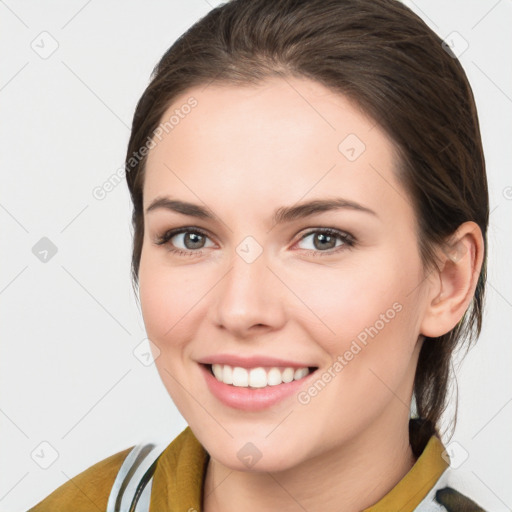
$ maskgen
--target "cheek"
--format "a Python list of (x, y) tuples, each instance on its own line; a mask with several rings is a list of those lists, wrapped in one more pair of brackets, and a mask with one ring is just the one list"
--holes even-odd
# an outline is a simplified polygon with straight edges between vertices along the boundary
[(326, 267), (311, 270), (307, 279), (296, 284), (294, 290), (307, 306), (303, 324), (315, 330), (314, 339), (322, 339), (327, 347), (335, 347), (341, 339), (356, 338), (358, 334), (375, 325), (380, 331), (395, 323), (405, 328), (403, 318), (413, 313), (412, 307), (416, 295), (411, 292), (419, 281), (419, 272), (416, 263), (407, 265), (379, 258), (375, 261), (353, 265), (349, 268), (340, 268), (336, 270)]
[[(328, 384), (315, 384), (301, 395), (299, 402), (307, 405), (305, 412), (311, 417), (321, 417), (328, 409), (332, 423), (331, 427), (314, 424), (319, 436), (337, 435), (336, 425), (344, 424), (347, 432), (356, 433), (365, 422), (372, 421), (392, 402), (400, 410), (408, 405), (407, 390), (413, 378), (416, 363), (413, 356), (416, 345), (418, 318), (417, 299), (399, 267), (382, 264), (388, 271), (377, 274), (373, 271), (348, 272), (337, 279), (327, 281), (312, 294), (308, 296), (310, 308), (318, 314), (322, 321), (304, 321), (302, 326), (329, 357), (328, 368), (317, 377)], [(408, 270), (412, 273), (414, 269), (412, 265)]]
[(190, 331), (190, 323), (197, 314), (198, 306), (194, 307), (199, 301), (204, 292), (199, 287), (200, 280), (196, 279), (192, 280), (182, 268), (170, 268), (162, 264), (162, 254), (150, 254), (142, 251), (139, 275), (139, 287), (141, 308), (146, 330), (149, 338), (163, 351), (171, 349), (170, 341), (184, 340)]
[(163, 251), (142, 251), (139, 273), (139, 289), (141, 309), (148, 338), (159, 348), (161, 356), (156, 361), (157, 367), (164, 364), (174, 372), (182, 373), (181, 367), (185, 366), (193, 346), (192, 341), (198, 338), (198, 330), (204, 325), (208, 312), (208, 307), (211, 303), (212, 292), (219, 279), (219, 273), (201, 265), (170, 265)]
[(187, 378), (187, 349), (189, 340), (194, 337), (193, 325), (198, 325), (200, 299), (204, 292), (198, 289), (197, 280), (193, 281), (182, 271), (178, 268), (172, 269), (163, 265), (161, 257), (142, 253), (139, 274), (139, 281), (140, 303), (146, 331), (148, 337), (158, 350), (158, 356), (154, 361), (161, 379), (169, 395), (182, 413), (187, 412), (190, 407), (190, 398), (183, 390), (183, 384)]
[(418, 334), (420, 310), (417, 286), (421, 279), (422, 269), (420, 260), (412, 253), (409, 258), (402, 258), (391, 250), (381, 252), (369, 261), (361, 261), (348, 268), (334, 272), (329, 268), (324, 277), (318, 274), (307, 281), (316, 285), (308, 290), (304, 287), (298, 292), (304, 294), (309, 309), (316, 314), (315, 319), (309, 312), (301, 325), (323, 350), (332, 362), (338, 361), (337, 366), (331, 369), (334, 384), (325, 396), (326, 402), (332, 402), (333, 409), (355, 410), (365, 403), (368, 412), (381, 410), (384, 404), (393, 396), (389, 389), (397, 390), (410, 378), (415, 367), (413, 356)]

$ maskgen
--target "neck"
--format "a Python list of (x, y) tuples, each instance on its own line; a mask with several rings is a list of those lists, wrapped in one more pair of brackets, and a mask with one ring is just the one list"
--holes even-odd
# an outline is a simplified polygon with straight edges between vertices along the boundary
[(232, 470), (211, 458), (208, 464), (204, 489), (203, 512), (222, 512), (274, 510), (288, 512), (301, 510), (331, 512), (342, 510), (346, 512), (358, 512), (376, 503), (392, 489), (414, 465), (415, 461), (409, 442), (408, 423), (402, 419), (401, 428), (383, 429), (381, 425), (372, 427), (343, 446), (327, 450), (320, 455), (304, 461), (299, 465), (282, 471), (270, 472), (248, 472)]

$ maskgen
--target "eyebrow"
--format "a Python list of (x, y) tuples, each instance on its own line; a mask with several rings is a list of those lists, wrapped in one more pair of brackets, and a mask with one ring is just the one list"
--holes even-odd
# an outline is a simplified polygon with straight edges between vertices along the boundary
[[(376, 212), (356, 202), (341, 198), (334, 198), (332, 199), (318, 199), (276, 209), (273, 216), (273, 224), (280, 224), (304, 218), (328, 211), (343, 209), (348, 209), (367, 213), (378, 217)], [(168, 197), (158, 197), (146, 208), (146, 213), (160, 209), (168, 210), (185, 215), (198, 218), (215, 220), (217, 218), (210, 210), (199, 205), (179, 200), (172, 199)]]

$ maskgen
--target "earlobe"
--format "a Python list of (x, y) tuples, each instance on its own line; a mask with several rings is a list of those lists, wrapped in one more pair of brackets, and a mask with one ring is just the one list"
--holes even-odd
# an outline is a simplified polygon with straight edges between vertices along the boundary
[(435, 281), (431, 280), (433, 284), (421, 324), (421, 334), (428, 337), (439, 337), (453, 329), (461, 319), (471, 303), (478, 280), (483, 261), (484, 243), (480, 228), (475, 222), (469, 221), (462, 224), (438, 252), (438, 267), (435, 271)]

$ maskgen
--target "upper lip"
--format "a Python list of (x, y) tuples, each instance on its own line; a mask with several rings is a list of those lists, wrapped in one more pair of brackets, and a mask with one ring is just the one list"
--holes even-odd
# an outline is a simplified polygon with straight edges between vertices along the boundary
[(255, 355), (247, 357), (242, 357), (238, 355), (224, 354), (217, 354), (198, 359), (198, 363), (207, 365), (210, 364), (226, 364), (230, 366), (246, 368), (267, 367), (281, 367), (304, 368), (312, 367), (312, 364), (303, 363), (281, 359), (273, 357)]

